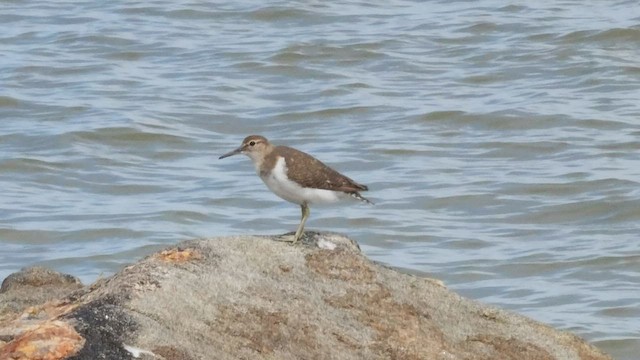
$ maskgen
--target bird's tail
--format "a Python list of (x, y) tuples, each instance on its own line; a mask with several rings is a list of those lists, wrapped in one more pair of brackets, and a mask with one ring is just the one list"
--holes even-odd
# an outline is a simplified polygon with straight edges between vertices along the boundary
[(352, 193), (348, 193), (354, 198), (372, 205), (374, 205), (374, 203), (357, 192), (350, 192)]

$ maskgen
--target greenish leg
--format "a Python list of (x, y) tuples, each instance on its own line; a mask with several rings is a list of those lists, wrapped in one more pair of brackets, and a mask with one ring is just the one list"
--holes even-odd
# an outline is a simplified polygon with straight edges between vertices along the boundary
[(305, 223), (310, 213), (309, 207), (308, 206), (306, 202), (305, 202), (301, 205), (301, 209), (302, 215), (301, 222), (294, 236), (294, 238), (292, 244), (294, 244), (301, 238), (303, 231)]

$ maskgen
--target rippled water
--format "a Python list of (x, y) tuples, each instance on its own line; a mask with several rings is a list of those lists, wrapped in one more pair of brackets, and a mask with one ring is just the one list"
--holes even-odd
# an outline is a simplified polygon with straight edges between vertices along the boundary
[(237, 146), (245, 135), (257, 133), (313, 154), (372, 189), (367, 194), (377, 205), (352, 204), (313, 209), (307, 228), (342, 232), (359, 241), (370, 258), (443, 279), (450, 287), (468, 297), (495, 304), (579, 334), (620, 359), (634, 359), (640, 349), (640, 16), (635, 1), (607, 2), (547, 1), (522, 5), (487, 0), (475, 2), (315, 2), (92, 2), (2, 2), (0, 29), (0, 279), (26, 265), (41, 264), (80, 276), (87, 283), (151, 252), (184, 239), (233, 234), (278, 234), (296, 229), (300, 209), (268, 193), (247, 158), (216, 159)]

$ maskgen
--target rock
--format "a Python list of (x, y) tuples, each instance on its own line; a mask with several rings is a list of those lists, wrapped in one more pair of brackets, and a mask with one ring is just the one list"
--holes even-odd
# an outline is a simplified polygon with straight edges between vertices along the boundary
[(5, 345), (0, 351), (0, 359), (45, 359), (49, 360), (64, 359), (76, 354), (83, 347), (85, 340), (78, 334), (70, 323), (58, 320), (52, 320), (43, 322), (21, 333), (19, 337)]
[(19, 272), (11, 274), (5, 279), (4, 279), (0, 288), (0, 293), (5, 293), (12, 290), (29, 287), (33, 287), (42, 288), (50, 286), (54, 288), (69, 288), (67, 287), (77, 288), (81, 286), (81, 283), (79, 279), (73, 276), (61, 273), (42, 267), (29, 267), (23, 269)]
[[(408, 275), (370, 261), (362, 255), (356, 243), (340, 235), (324, 233), (306, 233), (303, 241), (295, 246), (282, 242), (280, 237), (229, 237), (183, 242), (177, 246), (152, 255), (110, 277), (58, 300), (31, 310), (41, 315), (36, 323), (23, 324), (30, 316), (23, 314), (0, 322), (0, 329), (21, 329), (9, 338), (0, 339), (0, 359), (162, 359), (171, 360), (210, 359), (471, 359), (576, 359), (591, 360), (612, 358), (572, 334), (559, 331), (521, 316), (486, 306), (459, 296), (432, 279)], [(34, 334), (48, 334), (48, 357), (34, 357), (23, 350), (40, 346), (34, 339)]]
[(11, 314), (22, 311), (27, 307), (45, 303), (47, 301), (60, 298), (69, 293), (82, 287), (82, 285), (79, 279), (70, 275), (59, 273), (49, 269), (41, 267), (29, 267), (23, 269), (19, 272), (11, 274), (5, 279), (0, 287), (0, 319)]

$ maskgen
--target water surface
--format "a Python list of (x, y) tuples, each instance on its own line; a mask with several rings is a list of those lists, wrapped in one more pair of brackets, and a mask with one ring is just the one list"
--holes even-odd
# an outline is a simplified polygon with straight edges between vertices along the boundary
[(43, 265), (74, 274), (88, 283), (154, 251), (184, 239), (237, 234), (278, 234), (295, 230), (300, 210), (268, 192), (245, 157), (216, 160), (250, 134), (263, 134), (274, 142), (301, 148), (369, 187), (374, 206), (355, 203), (312, 209), (309, 229), (342, 232), (357, 240), (370, 258), (438, 278), (463, 295), (518, 312), (582, 336), (619, 359), (635, 359), (640, 343), (640, 19), (634, 1), (605, 2), (545, 1), (523, 5), (486, 0), (474, 2), (393, 1), (382, 4), (359, 2), (156, 2), (140, 4), (125, 2), (4, 2), (0, 16), (0, 242), (0, 279), (26, 265)]

